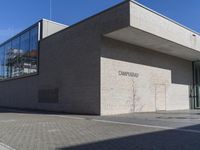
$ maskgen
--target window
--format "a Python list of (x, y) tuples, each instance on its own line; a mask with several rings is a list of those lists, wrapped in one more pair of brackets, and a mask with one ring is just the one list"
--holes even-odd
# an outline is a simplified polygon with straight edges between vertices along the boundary
[(20, 47), (20, 51), (21, 49), (20, 56), (20, 60), (21, 58), (20, 63), (21, 63), (20, 66), (20, 70), (23, 76), (24, 75), (29, 74), (30, 61), (29, 58), (30, 42), (30, 34), (31, 33), (28, 32), (24, 33), (22, 36), (21, 34)]
[(15, 77), (20, 75), (20, 66), (19, 62), (20, 54), (20, 39), (21, 38), (17, 37), (13, 39), (12, 42), (12, 47), (11, 58), (12, 62), (11, 64), (12, 72), (11, 77)]
[(12, 67), (11, 69), (12, 65), (11, 54), (12, 51), (11, 46), (11, 42), (9, 42), (5, 44), (5, 77), (7, 78), (11, 78), (12, 71)]
[(29, 54), (30, 60), (30, 64), (29, 73), (33, 73), (37, 72), (38, 56), (38, 27), (33, 28), (30, 32), (30, 56)]
[(37, 25), (32, 28), (21, 34), (20, 34), (4, 44), (0, 45), (0, 80), (7, 79), (15, 77), (18, 77), (35, 73), (37, 73), (38, 69), (38, 40), (39, 42), (38, 35), (38, 25)]
[(4, 46), (1, 46), (0, 49), (0, 80), (4, 79), (4, 60), (5, 62), (4, 57), (5, 55)]

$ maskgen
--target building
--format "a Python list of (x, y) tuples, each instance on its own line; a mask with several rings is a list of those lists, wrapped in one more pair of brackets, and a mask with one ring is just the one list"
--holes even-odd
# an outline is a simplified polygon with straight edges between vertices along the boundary
[(199, 108), (200, 104), (200, 80), (199, 76), (200, 72), (200, 35), (168, 18), (157, 13), (136, 2), (130, 1), (126, 1), (69, 27), (46, 20), (42, 20), (26, 30), (9, 40), (3, 43), (0, 47), (0, 60), (1, 64), (0, 73), (1, 78), (0, 87), (0, 106), (6, 107), (21, 108), (56, 111), (79, 114), (91, 114), (104, 115), (119, 114), (135, 112), (146, 112), (176, 110)]

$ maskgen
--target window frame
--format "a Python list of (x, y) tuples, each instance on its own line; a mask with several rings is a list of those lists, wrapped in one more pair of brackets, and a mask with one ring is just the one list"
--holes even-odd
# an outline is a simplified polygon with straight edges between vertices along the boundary
[[(42, 38), (42, 21), (43, 20), (39, 21), (28, 28), (17, 34), (11, 38), (0, 44), (0, 47), (4, 47), (3, 46), (5, 47), (6, 43), (7, 43), (11, 42), (11, 46), (12, 48), (12, 41), (17, 38), (19, 38), (21, 41), (21, 35), (22, 35), (27, 32), (29, 32), (36, 27), (38, 28), (38, 44), (37, 49), (38, 53), (37, 60), (37, 71), (33, 73), (27, 74), (25, 74), (17, 76), (6, 78), (4, 73), (4, 78), (2, 79), (0, 79), (0, 82), (4, 82), (9, 81), (21, 79), (29, 77), (31, 77), (39, 75), (39, 61), (40, 57), (39, 59), (40, 55), (39, 56), (40, 52), (40, 41)], [(29, 48), (30, 46), (30, 34), (29, 36)], [(21, 48), (21, 43), (19, 44), (20, 46)], [(7, 56), (4, 56), (4, 60), (5, 58)], [(5, 59), (4, 61), (6, 61)]]

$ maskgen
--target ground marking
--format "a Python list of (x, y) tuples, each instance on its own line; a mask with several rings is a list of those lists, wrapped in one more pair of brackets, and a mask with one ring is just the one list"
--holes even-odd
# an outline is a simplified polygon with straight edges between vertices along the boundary
[(17, 120), (0, 120), (0, 123), (4, 123), (15, 122)]
[[(91, 119), (91, 121), (101, 122), (106, 123), (118, 124), (122, 125), (126, 125), (137, 126), (149, 128), (155, 128), (159, 129), (172, 130), (184, 132), (193, 133), (200, 134), (200, 131), (196, 130), (188, 129), (179, 128), (175, 128), (164, 126), (149, 125), (141, 124), (131, 123), (123, 122), (113, 121), (105, 120), (95, 119)], [(88, 120), (85, 118), (77, 117), (65, 116), (61, 116), (59, 115), (58, 117), (73, 119), (80, 120)], [(55, 116), (57, 115), (52, 115)]]
[(15, 149), (5, 144), (0, 142), (0, 150), (15, 150)]
[(85, 118), (79, 117), (66, 116), (56, 115), (49, 115), (51, 116), (65, 118), (73, 119), (80, 120), (87, 120)]
[(168, 130), (172, 130), (185, 132), (194, 133), (200, 134), (200, 131), (196, 130), (179, 128), (175, 128), (163, 126), (146, 125), (142, 124), (130, 123), (123, 122), (111, 121), (106, 120), (92, 119), (94, 121), (106, 123), (116, 124), (125, 125), (137, 126), (142, 127), (151, 128), (155, 128)]
[(57, 132), (61, 130), (56, 129), (52, 129), (47, 131), (51, 133), (52, 132)]

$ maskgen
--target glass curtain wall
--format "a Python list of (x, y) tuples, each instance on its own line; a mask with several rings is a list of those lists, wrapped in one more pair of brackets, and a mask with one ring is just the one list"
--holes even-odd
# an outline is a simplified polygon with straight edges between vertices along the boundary
[(24, 32), (13, 38), (4, 44), (0, 45), (0, 80), (1, 80), (18, 77), (32, 74), (37, 73), (38, 69), (38, 40), (39, 42), (38, 35), (38, 24), (30, 29), (25, 32)]
[(30, 53), (29, 57), (30, 63), (29, 73), (33, 73), (37, 72), (38, 64), (38, 39), (37, 41), (38, 37), (38, 26), (34, 27), (30, 32)]
[(30, 31), (28, 31), (21, 35), (20, 46), (20, 64), (21, 62), (20, 70), (22, 71), (20, 71), (22, 75), (30, 74), (29, 73), (29, 69), (30, 63), (29, 59), (30, 47)]
[(6, 78), (10, 78), (12, 73), (12, 69), (11, 71), (12, 66), (11, 61), (12, 63), (11, 57), (11, 53), (12, 51), (11, 46), (11, 42), (9, 42), (5, 44), (5, 54), (6, 52), (5, 57), (5, 62), (6, 60), (5, 64), (6, 68), (5, 72), (5, 76)]
[(19, 64), (19, 60), (20, 54), (19, 56), (20, 52), (20, 37), (16, 37), (16, 38), (12, 40), (12, 49), (11, 60), (12, 72), (11, 77), (16, 77), (20, 75)]
[(4, 63), (5, 59), (5, 47), (4, 46), (0, 46), (0, 80), (3, 80), (4, 78), (4, 74), (5, 66), (4, 68), (5, 64), (4, 66), (5, 61)]

